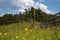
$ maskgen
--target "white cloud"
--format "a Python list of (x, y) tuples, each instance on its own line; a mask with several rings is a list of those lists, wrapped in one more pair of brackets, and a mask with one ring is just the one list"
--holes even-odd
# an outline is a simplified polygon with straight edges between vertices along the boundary
[(40, 4), (40, 8), (43, 12), (48, 13), (52, 13), (48, 8), (47, 6), (41, 3)]
[(17, 6), (21, 8), (26, 8), (34, 5), (34, 1), (32, 0), (11, 0), (11, 3), (13, 6)]
[(11, 0), (11, 2), (9, 2), (13, 5), (10, 6), (15, 7), (13, 6), (19, 7), (18, 10), (18, 11), (22, 11), (23, 13), (23, 9), (25, 9), (29, 8), (34, 5), (34, 2), (36, 1), (30, 0)]
[(17, 11), (21, 12), (25, 12), (25, 10), (24, 9), (20, 9)]
[(52, 11), (48, 9), (48, 7), (44, 4), (37, 2), (36, 2), (34, 6), (34, 8), (39, 8), (44, 12), (48, 14), (50, 13), (54, 13)]
[(43, 12), (48, 13), (52, 13), (45, 4), (40, 3), (38, 2), (41, 1), (41, 2), (45, 0), (40, 0), (39, 1), (35, 2), (34, 0), (6, 0), (6, 2), (7, 2), (10, 7), (11, 5), (11, 8), (17, 8), (19, 10), (17, 11), (23, 12), (24, 10), (25, 9), (30, 8), (32, 6), (35, 8), (40, 8)]

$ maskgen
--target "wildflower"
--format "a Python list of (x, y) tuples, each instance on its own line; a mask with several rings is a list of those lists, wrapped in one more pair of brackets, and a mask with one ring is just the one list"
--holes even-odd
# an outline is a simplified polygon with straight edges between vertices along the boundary
[(15, 37), (18, 39), (18, 36)]
[(60, 34), (59, 37), (60, 39)]
[(2, 34), (1, 32), (0, 35)]
[(7, 35), (9, 33), (4, 33), (4, 35)]
[(32, 30), (29, 31), (32, 32)]
[(24, 40), (25, 40), (24, 36), (23, 39)]
[(27, 29), (29, 28), (25, 28), (25, 31), (29, 30)]

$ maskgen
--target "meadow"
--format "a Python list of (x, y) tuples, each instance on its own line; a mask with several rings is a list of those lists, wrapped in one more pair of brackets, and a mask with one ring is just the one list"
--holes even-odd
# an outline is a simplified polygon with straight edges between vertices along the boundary
[(39, 24), (37, 22), (35, 25), (27, 23), (28, 22), (25, 22), (21, 23), (14, 23), (7, 25), (0, 26), (0, 40), (60, 40), (60, 27), (58, 26), (51, 27), (45, 28), (40, 28)]

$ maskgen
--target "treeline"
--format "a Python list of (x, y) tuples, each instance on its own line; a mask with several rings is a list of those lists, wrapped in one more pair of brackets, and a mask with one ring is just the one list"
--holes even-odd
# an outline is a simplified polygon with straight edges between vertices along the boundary
[[(25, 12), (21, 13), (21, 12), (18, 14), (14, 14), (14, 15), (11, 13), (7, 14), (7, 13), (1, 17), (0, 15), (0, 25), (9, 24), (13, 23), (17, 23), (25, 21), (29, 22), (34, 21), (42, 22), (46, 23), (47, 22), (51, 22), (55, 20), (56, 20), (57, 15), (56, 17), (56, 15), (48, 14), (47, 14), (43, 12), (38, 8), (39, 9), (36, 9), (32, 7), (29, 9), (25, 9)], [(58, 14), (60, 14), (59, 12)], [(59, 16), (58, 17), (59, 19)]]

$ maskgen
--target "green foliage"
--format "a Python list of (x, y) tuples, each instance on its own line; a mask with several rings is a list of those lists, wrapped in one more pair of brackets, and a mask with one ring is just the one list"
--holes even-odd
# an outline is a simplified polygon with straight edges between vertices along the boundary
[[(10, 24), (13, 23), (17, 23), (21, 22), (22, 24), (23, 21), (30, 22), (30, 23), (34, 21), (35, 23), (35, 21), (38, 22), (46, 23), (50, 24), (54, 24), (54, 25), (59, 22), (59, 25), (60, 23), (59, 19), (60, 21), (60, 12), (54, 15), (50, 14), (47, 14), (43, 12), (38, 8), (39, 9), (36, 9), (32, 7), (29, 9), (25, 9), (25, 12), (23, 13), (19, 12), (21, 13), (12, 15), (12, 13), (10, 14), (6, 14), (1, 17), (0, 18), (0, 25)], [(58, 15), (59, 15), (59, 16), (55, 16)], [(55, 23), (55, 21), (56, 21), (56, 22)]]

